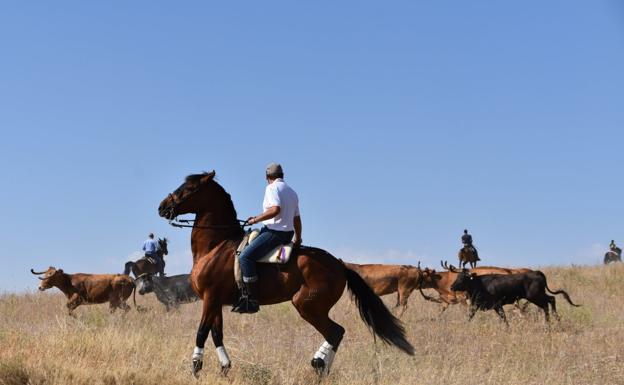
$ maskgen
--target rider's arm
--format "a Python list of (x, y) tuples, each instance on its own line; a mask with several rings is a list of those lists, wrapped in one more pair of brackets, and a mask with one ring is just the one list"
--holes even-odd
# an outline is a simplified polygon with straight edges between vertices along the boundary
[(265, 212), (255, 217), (252, 217), (248, 219), (248, 223), (251, 224), (257, 223), (266, 220), (271, 219), (279, 215), (280, 211), (280, 207), (278, 206), (273, 206), (269, 208), (265, 211)]
[(302, 244), (302, 226), (301, 217), (298, 215), (294, 217), (294, 226), (295, 234), (294, 243), (298, 245)]

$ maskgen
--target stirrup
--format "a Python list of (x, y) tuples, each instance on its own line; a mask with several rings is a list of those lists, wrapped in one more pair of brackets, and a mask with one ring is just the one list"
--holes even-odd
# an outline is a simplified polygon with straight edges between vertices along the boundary
[(250, 299), (248, 296), (243, 295), (233, 307), (230, 311), (243, 314), (251, 314), (255, 313), (259, 311), (259, 305), (258, 301)]

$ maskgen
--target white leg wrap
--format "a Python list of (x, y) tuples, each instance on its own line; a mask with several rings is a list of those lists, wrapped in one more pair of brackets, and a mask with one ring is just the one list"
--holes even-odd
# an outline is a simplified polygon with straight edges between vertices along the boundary
[(196, 360), (203, 361), (204, 351), (204, 349), (203, 348), (195, 347), (193, 352), (192, 359), (192, 360)]
[(224, 347), (225, 346), (221, 346), (216, 348), (216, 351), (221, 367), (229, 367), (231, 362), (230, 361), (229, 357)]
[(324, 374), (328, 374), (330, 370), (332, 364), (336, 353), (332, 345), (325, 341), (314, 355), (314, 358), (318, 358), (323, 360), (325, 364), (323, 372)]

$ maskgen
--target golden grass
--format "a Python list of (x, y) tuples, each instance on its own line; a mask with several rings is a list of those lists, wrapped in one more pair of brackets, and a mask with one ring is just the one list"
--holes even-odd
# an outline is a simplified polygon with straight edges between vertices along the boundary
[[(416, 355), (411, 357), (375, 341), (358, 316), (357, 310), (346, 294), (332, 311), (332, 317), (348, 330), (338, 352), (331, 375), (319, 381), (309, 365), (310, 358), (324, 339), (299, 316), (289, 303), (265, 307), (256, 315), (233, 315), (225, 308), (225, 343), (234, 365), (227, 377), (221, 377), (211, 340), (207, 341), (204, 368), (198, 381), (190, 376), (190, 360), (200, 313), (200, 304), (182, 305), (180, 310), (168, 313), (152, 296), (137, 298), (140, 304), (151, 307), (149, 311), (109, 314), (107, 305), (82, 306), (76, 310), (77, 318), (67, 316), (64, 298), (55, 289), (50, 293), (5, 294), (0, 297), (0, 384), (313, 384), (624, 384), (624, 312), (622, 297), (624, 290), (624, 264), (605, 267), (580, 267), (544, 269), (551, 288), (564, 288), (582, 308), (571, 308), (560, 295), (557, 302), (562, 321), (546, 330), (542, 315), (532, 304), (528, 315), (523, 317), (507, 308), (511, 327), (506, 329), (494, 312), (480, 313), (468, 324), (465, 309), (457, 304), (439, 316), (439, 305), (423, 301), (416, 291), (403, 318), (410, 340), (416, 348)], [(395, 304), (394, 295), (385, 298), (387, 305)]]

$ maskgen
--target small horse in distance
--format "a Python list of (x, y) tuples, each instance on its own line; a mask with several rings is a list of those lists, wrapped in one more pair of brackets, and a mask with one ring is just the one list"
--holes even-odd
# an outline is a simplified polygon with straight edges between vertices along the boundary
[(158, 273), (162, 276), (164, 275), (164, 271), (165, 265), (164, 256), (168, 254), (168, 242), (167, 238), (158, 238), (158, 246), (157, 253), (162, 261), (162, 264), (158, 264), (151, 262), (148, 258), (144, 257), (141, 258), (135, 262), (131, 261), (126, 262), (123, 274), (128, 275), (132, 272), (135, 278), (136, 278), (143, 274), (154, 274)]

